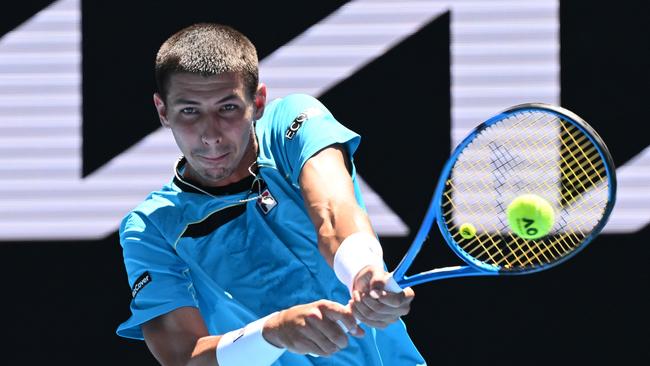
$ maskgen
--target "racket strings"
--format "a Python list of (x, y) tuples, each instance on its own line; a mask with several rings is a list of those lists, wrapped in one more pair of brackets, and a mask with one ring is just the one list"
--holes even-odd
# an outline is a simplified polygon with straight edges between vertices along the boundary
[[(548, 246), (548, 251), (550, 252), (552, 248), (557, 250), (557, 246), (561, 247), (560, 255), (563, 251), (568, 252), (573, 250), (578, 246), (587, 234), (580, 229), (580, 225), (576, 231), (571, 229), (564, 235), (562, 235), (551, 241)], [(585, 175), (593, 185), (593, 174), (586, 174), (586, 170), (582, 168), (582, 173), (578, 174), (574, 174), (574, 180), (579, 178), (583, 188), (582, 180)], [(578, 199), (569, 189), (568, 193), (573, 201)], [(575, 220), (581, 222), (581, 226), (585, 226), (585, 220), (580, 220), (579, 216)], [(590, 153), (581, 148), (583, 155), (587, 155)], [(566, 225), (566, 220), (561, 220), (562, 225)], [(584, 159), (584, 161), (591, 162), (591, 159)], [(564, 169), (562, 174), (566, 174), (566, 169)], [(577, 161), (582, 158), (576, 158)], [(573, 170), (573, 166), (571, 166), (571, 170)], [(593, 163), (591, 168), (594, 168)]]
[[(562, 206), (568, 204), (567, 195), (573, 191), (585, 191), (606, 178), (606, 173), (604, 161), (600, 157), (595, 146), (593, 146), (585, 135), (581, 135), (577, 140), (575, 136), (577, 129), (575, 126), (562, 123), (562, 133), (568, 137), (563, 138), (563, 150), (561, 156), (567, 168), (562, 170), (563, 175), (561, 180), (563, 189), (562, 198)], [(577, 175), (574, 170), (574, 165), (577, 165), (581, 171), (580, 175)], [(572, 171), (573, 178), (566, 174), (566, 170)], [(588, 177), (588, 182), (581, 178), (584, 176)], [(578, 157), (573, 151), (579, 150)], [(594, 165), (593, 159), (598, 160)], [(565, 142), (570, 139), (570, 144)], [(585, 145), (589, 146), (585, 150)], [(584, 166), (586, 162), (589, 166)], [(593, 178), (597, 178), (594, 182)]]
[[(523, 254), (515, 257), (513, 262), (507, 260), (516, 254), (516, 250), (509, 249), (507, 253), (502, 252), (502, 242), (499, 241), (500, 238), (494, 235), (477, 235), (468, 242), (464, 247), (469, 255), (483, 262), (494, 263), (499, 265), (503, 265), (508, 268), (515, 267), (514, 262), (518, 262), (518, 266), (524, 266), (532, 260), (527, 257), (530, 252), (539, 260), (538, 256), (534, 251), (534, 247), (528, 246), (528, 250), (523, 250), (521, 245), (527, 243), (523, 241), (515, 247)], [(446, 221), (452, 231), (456, 227), (453, 221)], [(510, 233), (510, 237), (514, 242), (524, 239), (517, 238)], [(520, 256), (525, 256), (526, 260), (522, 261)], [(494, 226), (492, 228), (497, 231), (500, 229)], [(453, 206), (453, 200), (447, 201)], [(497, 253), (499, 259), (494, 259)], [(489, 241), (492, 245), (485, 245)], [(493, 255), (492, 250), (498, 252)], [(549, 260), (546, 256), (545, 261)]]
[[(499, 247), (498, 242), (494, 240), (493, 236), (487, 235), (475, 235), (466, 245), (467, 248), (473, 248), (469, 250), (471, 256), (477, 258), (482, 261), (487, 262), (497, 262), (490, 251), (490, 249), (495, 249), (502, 258), (504, 254)], [(456, 224), (453, 227), (452, 232), (458, 232)], [(493, 245), (485, 245), (487, 240), (491, 241)], [(475, 252), (481, 250), (480, 254)], [(482, 258), (485, 256), (489, 257), (485, 259)]]
[[(575, 181), (579, 183), (582, 188), (582, 191), (586, 191), (589, 187), (593, 186), (597, 183), (606, 179), (606, 174), (604, 162), (598, 153), (594, 145), (588, 140), (587, 136), (581, 133), (575, 126), (571, 125), (572, 129), (570, 132), (567, 128), (568, 123), (559, 120), (564, 131), (570, 133), (569, 136), (562, 139), (562, 143), (563, 149), (574, 159), (572, 164), (561, 154), (562, 162), (560, 169), (562, 176), (563, 188), (569, 182), (571, 186), (576, 186)], [(575, 189), (568, 189), (563, 194), (561, 206), (565, 206), (571, 201), (576, 201), (582, 195), (574, 195)], [(583, 166), (584, 161), (592, 167), (593, 171), (586, 170)], [(551, 192), (556, 187), (549, 187), (543, 180), (541, 184), (546, 185), (547, 191)], [(592, 183), (588, 188), (583, 182), (585, 177)], [(574, 148), (580, 150), (581, 155), (577, 156), (573, 153)], [(607, 186), (600, 187), (604, 197), (605, 197)], [(573, 174), (573, 178), (569, 179), (567, 169)], [(576, 132), (581, 134), (578, 139), (573, 137)], [(574, 145), (570, 145), (565, 142), (570, 139)], [(584, 150), (583, 145), (589, 145), (589, 149)], [(525, 140), (521, 140), (519, 144), (526, 144)], [(597, 158), (597, 162), (594, 166), (593, 160)], [(580, 173), (578, 174), (574, 171), (579, 168)], [(594, 175), (597, 175), (597, 182), (594, 179)], [(580, 221), (580, 217), (576, 217), (575, 220)], [(605, 209), (603, 204), (601, 209)], [(532, 147), (527, 146), (528, 150)], [(597, 170), (596, 166), (601, 168)], [(567, 223), (564, 219), (562, 222)], [(570, 195), (570, 199), (566, 198)], [(602, 210), (598, 214), (602, 214)], [(583, 232), (582, 235), (586, 236)]]
[[(499, 243), (492, 235), (476, 235), (465, 244), (466, 251), (472, 256), (480, 260), (495, 263), (497, 262), (491, 254), (490, 250), (495, 248), (501, 258), (506, 256), (501, 250)], [(448, 179), (447, 183), (452, 189), (445, 190), (444, 194), (446, 199), (442, 207), (451, 206), (446, 212), (444, 216), (447, 217), (446, 223), (449, 228), (450, 226), (450, 232), (458, 232), (457, 228), (461, 224), (455, 224), (451, 215), (446, 214), (452, 212), (460, 208), (454, 206), (454, 202), (451, 196), (451, 192), (453, 192), (453, 181)], [(489, 246), (484, 245), (488, 238), (493, 244)], [(498, 232), (501, 228), (494, 225), (491, 228)], [(487, 206), (484, 202), (483, 209)], [(487, 232), (484, 227), (482, 232)], [(486, 259), (483, 259), (484, 256), (490, 257)]]
[[(517, 250), (508, 250), (507, 254), (502, 251), (502, 242), (496, 237), (492, 235), (486, 235), (487, 240), (483, 240), (483, 235), (475, 237), (472, 242), (468, 243), (468, 253), (485, 261), (493, 263), (501, 263), (505, 262), (505, 266), (513, 267), (513, 263), (508, 260), (511, 257), (516, 255)], [(521, 160), (512, 165), (512, 162), (516, 160), (509, 152), (510, 150), (502, 145), (491, 141), (487, 144), (492, 152), (492, 156), (495, 158), (489, 162), (493, 167), (493, 172), (502, 172), (496, 178), (498, 182), (496, 188), (504, 185), (507, 180), (510, 171), (523, 163)], [(546, 261), (550, 260), (542, 253), (535, 253), (534, 247), (530, 247), (524, 240), (517, 247), (520, 254), (513, 259), (522, 266), (533, 261), (529, 254), (538, 261)], [(506, 224), (501, 219), (501, 224), (499, 228), (492, 223), (492, 229), (496, 232), (504, 231)], [(517, 120), (513, 127), (519, 127), (526, 122), (526, 118)], [(544, 117), (543, 115), (531, 121), (531, 124), (537, 123)], [(492, 253), (493, 249), (497, 251), (499, 260)], [(481, 207), (485, 214), (487, 204), (483, 204)], [(473, 187), (470, 188), (480, 191), (482, 187)], [(476, 165), (471, 163), (473, 170), (478, 168)], [(500, 203), (501, 209), (505, 212), (505, 207)], [(539, 258), (540, 254), (544, 256), (544, 260)], [(540, 166), (545, 165), (538, 161)], [(522, 248), (525, 243), (527, 248)], [(489, 258), (481, 258), (486, 255)], [(492, 244), (486, 245), (487, 241)], [(526, 260), (521, 260), (523, 256)], [(503, 171), (504, 167), (508, 170)], [(526, 188), (519, 186), (520, 189)], [(451, 197), (447, 195), (448, 200)], [(477, 241), (479, 245), (475, 245)]]
[[(562, 177), (561, 181), (562, 187), (561, 201), (560, 206), (565, 207), (572, 203), (581, 209), (587, 210), (588, 200), (578, 200), (586, 196), (582, 193), (586, 193), (591, 189), (591, 194), (606, 198), (590, 207), (596, 210), (595, 216), (600, 216), (605, 208), (608, 185), (601, 183), (606, 182), (607, 176), (605, 164), (594, 145), (583, 135), (578, 139), (574, 138), (576, 133), (580, 133), (575, 126), (570, 125), (569, 130), (566, 123), (562, 123), (563, 132), (569, 135), (571, 140), (571, 144), (566, 143), (567, 139), (563, 139), (563, 150), (567, 152), (562, 154), (562, 165), (566, 169), (561, 169)], [(584, 223), (583, 216), (578, 216), (574, 220)], [(576, 156), (575, 151), (579, 150), (580, 154)], [(581, 231), (581, 235), (585, 235), (585, 233)], [(577, 170), (581, 171), (578, 173), (574, 172)], [(566, 224), (565, 220), (562, 224)]]
[[(518, 270), (541, 266), (555, 262), (577, 249), (597, 224), (607, 203), (608, 180), (605, 162), (591, 140), (577, 127), (551, 114), (530, 111), (517, 114), (498, 122), (482, 131), (465, 149), (456, 163), (443, 193), (443, 213), (444, 221), (460, 249), (475, 260), (507, 270)], [(517, 236), (510, 230), (505, 219), (505, 208), (511, 199), (522, 193), (535, 193), (549, 200), (560, 211), (554, 232), (542, 239), (527, 240)], [(470, 222), (477, 226), (477, 233), (472, 239), (461, 238), (458, 228), (463, 222)], [(490, 199), (476, 199), (487, 195)]]
[[(580, 133), (575, 125), (568, 125), (566, 122), (562, 122), (560, 125), (563, 129), (563, 133), (567, 135), (571, 139), (571, 144), (566, 143), (566, 140), (563, 139), (563, 145), (571, 156), (573, 158), (579, 161), (581, 157), (585, 157), (587, 161), (593, 170), (597, 170), (594, 166), (592, 160), (588, 158), (592, 151), (595, 151), (595, 147), (588, 139), (585, 135), (580, 134), (580, 136), (577, 140), (574, 133)], [(579, 157), (575, 157), (574, 151), (579, 152), (575, 150), (579, 150), (580, 154)], [(589, 146), (589, 150), (585, 151), (585, 146)], [(570, 126), (570, 128), (566, 127)]]

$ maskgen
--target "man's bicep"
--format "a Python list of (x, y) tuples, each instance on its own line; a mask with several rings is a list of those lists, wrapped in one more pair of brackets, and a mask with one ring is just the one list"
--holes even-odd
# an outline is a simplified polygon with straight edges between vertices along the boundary
[(152, 319), (142, 325), (143, 334), (147, 345), (151, 352), (162, 365), (172, 365), (187, 364), (193, 353), (197, 345), (197, 340), (201, 338), (209, 335), (204, 321), (198, 309), (194, 307), (182, 307)]
[(287, 176), (293, 184), (300, 185), (300, 176), (306, 163), (322, 151), (334, 145), (344, 146), (346, 153), (351, 157), (354, 153), (360, 141), (360, 136), (337, 121), (330, 111), (316, 99), (310, 96), (294, 94), (283, 98), (278, 104), (273, 120), (276, 124), (270, 125), (268, 133), (273, 137), (269, 144), (276, 147), (278, 155), (276, 157), (281, 169)]

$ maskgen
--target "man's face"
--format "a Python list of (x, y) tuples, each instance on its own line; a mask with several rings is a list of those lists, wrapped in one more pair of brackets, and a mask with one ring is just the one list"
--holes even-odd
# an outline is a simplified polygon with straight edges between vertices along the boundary
[(187, 160), (185, 176), (205, 186), (223, 186), (240, 180), (249, 174), (248, 168), (256, 159), (256, 142), (251, 123), (262, 116), (265, 103), (266, 91), (263, 85), (258, 88), (254, 100), (250, 100), (241, 77), (235, 73), (227, 73), (205, 77), (197, 74), (177, 73), (170, 76), (166, 101), (162, 100), (160, 95), (154, 94), (154, 100), (162, 125), (171, 129), (177, 144)]

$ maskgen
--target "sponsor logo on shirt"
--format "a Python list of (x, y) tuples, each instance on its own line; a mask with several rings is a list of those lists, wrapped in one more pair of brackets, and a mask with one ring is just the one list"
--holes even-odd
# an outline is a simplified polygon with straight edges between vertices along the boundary
[(259, 198), (257, 200), (257, 204), (260, 209), (265, 215), (269, 213), (276, 205), (277, 207), (277, 201), (271, 194), (267, 187), (261, 194)]
[(300, 113), (300, 114), (294, 119), (289, 127), (285, 133), (285, 137), (290, 140), (293, 139), (304, 122), (310, 118), (322, 113), (321, 109), (314, 108), (310, 108)]
[(132, 297), (135, 298), (135, 297), (139, 291), (152, 281), (152, 277), (150, 275), (147, 271), (142, 274), (136, 281), (133, 286), (132, 291)]

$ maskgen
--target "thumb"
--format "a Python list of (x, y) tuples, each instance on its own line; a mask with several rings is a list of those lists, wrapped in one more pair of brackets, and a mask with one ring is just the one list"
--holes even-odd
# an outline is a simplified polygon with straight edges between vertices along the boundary
[(379, 291), (383, 290), (386, 284), (387, 279), (386, 274), (383, 269), (378, 267), (372, 266), (366, 266), (360, 270), (355, 279), (353, 283), (353, 290), (365, 293), (368, 293), (373, 290)]
[(370, 283), (373, 276), (371, 270), (370, 272), (371, 266), (365, 266), (358, 272), (353, 281), (353, 286), (352, 291), (366, 292), (367, 293), (370, 289)]
[(389, 279), (391, 275), (383, 270), (375, 274), (375, 276), (371, 277), (368, 284), (369, 290), (369, 294), (372, 298), (377, 299), (381, 296), (386, 295), (386, 289)]

